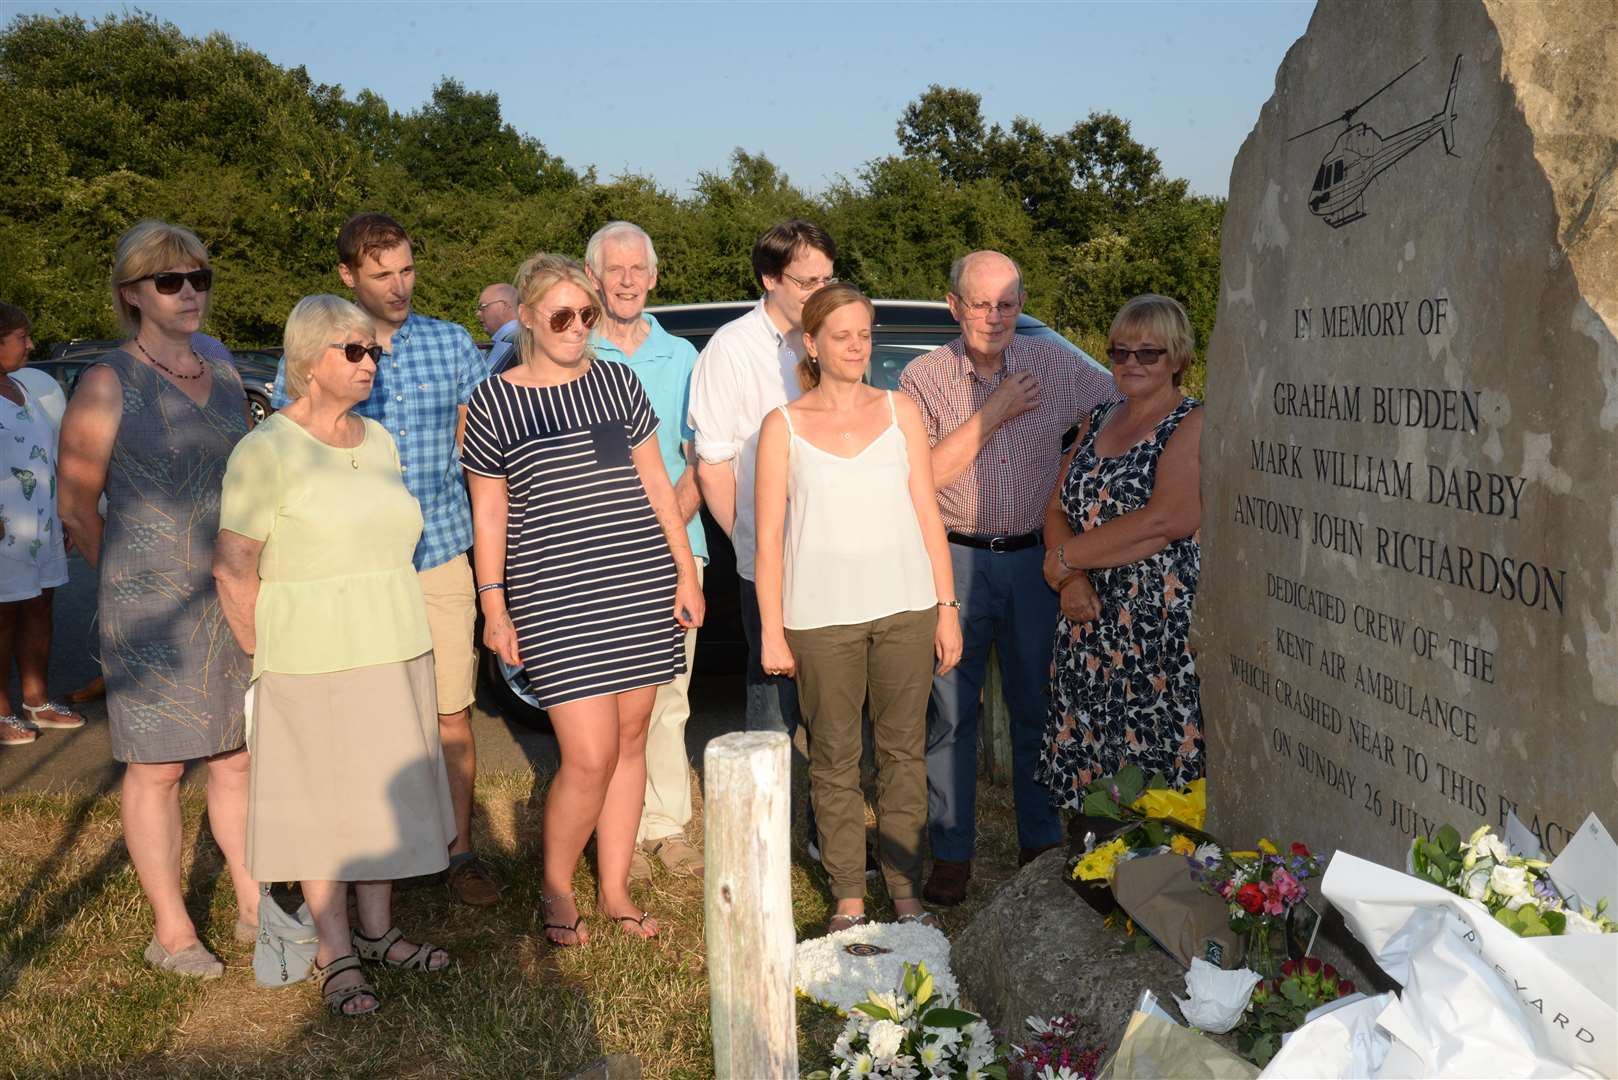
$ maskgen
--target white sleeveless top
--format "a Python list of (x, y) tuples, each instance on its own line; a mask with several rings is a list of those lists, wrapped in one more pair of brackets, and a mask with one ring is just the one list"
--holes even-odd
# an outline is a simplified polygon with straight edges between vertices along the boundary
[(899, 427), (889, 391), (890, 425), (856, 456), (846, 459), (818, 448), (795, 433), (787, 406), (779, 407), (790, 433), (783, 591), (783, 625), (798, 630), (862, 623), (903, 612), (933, 608), (938, 602), (931, 567), (909, 489), (909, 468), (905, 438)]

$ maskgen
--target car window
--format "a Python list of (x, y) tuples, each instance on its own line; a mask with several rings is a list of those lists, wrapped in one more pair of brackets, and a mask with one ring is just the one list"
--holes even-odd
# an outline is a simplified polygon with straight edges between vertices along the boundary
[(937, 347), (930, 343), (879, 343), (874, 344), (868, 374), (868, 382), (874, 387), (885, 390), (898, 389), (900, 373), (913, 360)]

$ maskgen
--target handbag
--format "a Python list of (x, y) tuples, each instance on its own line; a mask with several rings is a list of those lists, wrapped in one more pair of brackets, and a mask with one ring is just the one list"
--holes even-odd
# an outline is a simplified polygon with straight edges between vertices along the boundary
[(318, 938), (314, 921), (306, 902), (290, 915), (272, 898), (268, 884), (260, 884), (259, 927), (253, 958), (255, 980), (261, 987), (276, 987), (294, 984), (308, 978), (316, 958)]

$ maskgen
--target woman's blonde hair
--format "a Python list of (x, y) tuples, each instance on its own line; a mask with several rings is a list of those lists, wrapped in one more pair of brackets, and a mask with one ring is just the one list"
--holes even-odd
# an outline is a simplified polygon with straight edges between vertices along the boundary
[[(604, 305), (580, 262), (566, 256), (541, 252), (525, 260), (518, 269), (513, 281), (520, 303), (533, 311), (541, 300), (554, 286), (565, 281), (578, 287), (588, 295), (591, 303), (600, 311)], [(518, 356), (524, 363), (530, 358), (534, 345), (533, 335), (526, 324), (519, 321), (515, 339)], [(593, 350), (586, 344), (586, 355), (593, 357)]]
[[(138, 334), (141, 324), (141, 314), (138, 307), (128, 302), (122, 294), (122, 287), (152, 274), (194, 262), (198, 268), (208, 268), (210, 264), (207, 250), (195, 233), (185, 227), (154, 219), (144, 219), (125, 232), (118, 241), (110, 280), (113, 305), (120, 327), (132, 337)], [(200, 298), (206, 316), (209, 294), (205, 292)]]
[[(833, 312), (850, 304), (860, 303), (874, 323), (875, 311), (873, 303), (854, 285), (846, 283), (834, 283), (818, 289), (803, 306), (802, 321), (804, 334), (814, 337)], [(797, 372), (800, 389), (805, 392), (819, 385), (821, 375), (818, 362), (806, 353), (799, 361)]]
[(316, 294), (300, 299), (288, 316), (283, 333), (285, 386), (289, 399), (301, 399), (307, 392), (312, 368), (327, 348), (355, 331), (375, 339), (375, 324), (372, 317), (352, 302), (332, 294)]
[(1159, 294), (1144, 294), (1127, 301), (1116, 315), (1109, 329), (1107, 339), (1109, 348), (1115, 345), (1121, 334), (1131, 330), (1141, 332), (1161, 343), (1167, 351), (1167, 358), (1175, 367), (1172, 377), (1173, 385), (1179, 386), (1188, 367), (1194, 357), (1195, 341), (1189, 318), (1183, 306), (1174, 299)]

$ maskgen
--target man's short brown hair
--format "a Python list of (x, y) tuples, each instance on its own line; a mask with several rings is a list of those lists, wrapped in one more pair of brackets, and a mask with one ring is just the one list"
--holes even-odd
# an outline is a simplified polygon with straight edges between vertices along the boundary
[(758, 284), (763, 288), (763, 278), (767, 276), (779, 278), (801, 249), (806, 246), (819, 251), (835, 264), (837, 247), (831, 236), (821, 227), (803, 220), (794, 219), (774, 225), (759, 237), (752, 252), (752, 264)]
[(411, 242), (408, 234), (393, 218), (378, 212), (363, 212), (352, 215), (343, 225), (338, 233), (338, 250), (340, 262), (353, 270), (358, 268), (361, 261), (367, 256), (391, 249), (402, 243), (407, 244)]

